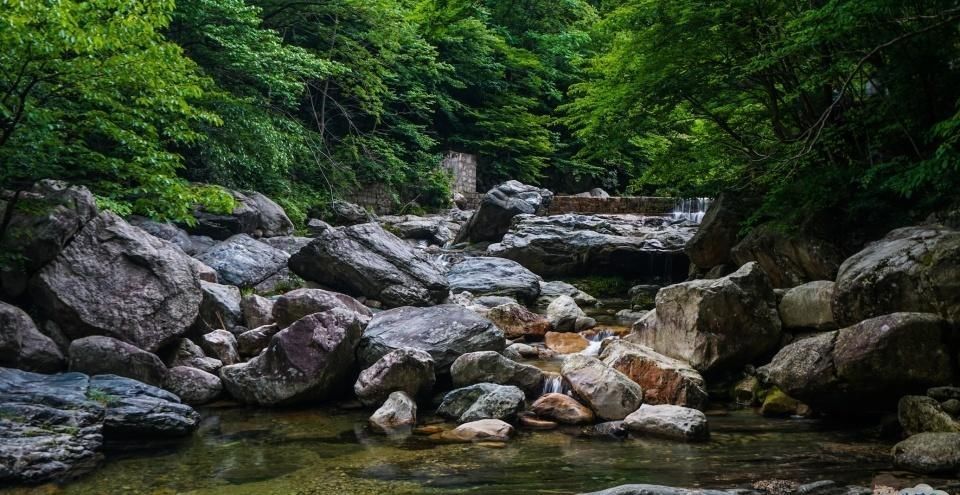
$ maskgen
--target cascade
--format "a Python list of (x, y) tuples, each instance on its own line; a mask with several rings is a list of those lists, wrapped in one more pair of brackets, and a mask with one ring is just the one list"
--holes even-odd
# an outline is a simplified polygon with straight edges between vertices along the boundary
[(714, 198), (700, 197), (702, 198), (686, 198), (677, 200), (672, 216), (673, 220), (688, 220), (696, 223), (700, 223)]

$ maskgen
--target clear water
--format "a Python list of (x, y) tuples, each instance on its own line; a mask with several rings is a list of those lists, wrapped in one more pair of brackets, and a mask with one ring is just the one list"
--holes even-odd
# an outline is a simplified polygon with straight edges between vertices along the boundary
[(324, 494), (436, 494), (440, 493), (519, 494), (568, 494), (601, 489), (625, 483), (651, 483), (691, 487), (745, 487), (755, 480), (772, 478), (808, 481), (825, 479), (869, 485), (877, 474), (889, 469), (889, 443), (878, 441), (867, 432), (810, 420), (776, 420), (763, 418), (748, 410), (711, 418), (712, 440), (705, 444), (687, 444), (648, 439), (610, 440), (578, 436), (579, 429), (529, 432), (523, 431), (504, 448), (465, 445), (436, 444), (424, 437), (394, 439), (368, 434), (364, 426), (367, 412), (327, 408), (308, 410), (268, 410), (235, 407), (205, 410), (203, 428), (191, 438), (174, 445), (137, 445), (134, 450), (112, 451), (102, 469), (64, 486), (15, 490), (11, 494), (60, 493), (67, 495), (181, 494), (202, 495), (224, 494), (291, 495)]

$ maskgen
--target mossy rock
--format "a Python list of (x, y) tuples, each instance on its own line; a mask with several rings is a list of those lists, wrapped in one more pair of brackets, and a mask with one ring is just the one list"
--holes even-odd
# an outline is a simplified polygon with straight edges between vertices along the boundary
[(766, 394), (760, 411), (763, 416), (772, 417), (776, 417), (789, 416), (795, 414), (800, 404), (800, 402), (792, 398), (778, 388), (774, 387)]

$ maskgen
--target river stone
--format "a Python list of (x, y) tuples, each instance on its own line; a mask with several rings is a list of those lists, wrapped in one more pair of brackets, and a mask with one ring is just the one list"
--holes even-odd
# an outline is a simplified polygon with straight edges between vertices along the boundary
[(468, 291), (475, 295), (488, 295), (509, 296), (523, 301), (532, 302), (539, 296), (541, 278), (518, 263), (514, 261), (502, 258), (484, 257), (467, 258), (451, 267), (447, 274), (447, 280), (451, 290), (455, 292)]
[(542, 389), (544, 374), (540, 369), (534, 366), (515, 362), (494, 351), (478, 351), (464, 354), (457, 358), (451, 366), (450, 371), (454, 386), (459, 387), (480, 383), (491, 383), (517, 386), (528, 394), (538, 394)]
[(217, 271), (219, 280), (223, 283), (243, 287), (253, 287), (274, 275), (286, 267), (289, 256), (286, 252), (274, 248), (245, 234), (239, 234), (231, 237), (215, 245), (196, 257), (201, 261)]
[(372, 215), (359, 205), (340, 200), (333, 200), (330, 205), (330, 209), (328, 219), (332, 225), (339, 226), (349, 226), (359, 224), (367, 223), (373, 220)]
[(630, 432), (692, 442), (705, 441), (709, 439), (709, 430), (706, 416), (699, 410), (669, 404), (654, 405), (644, 404), (624, 419), (624, 425)]
[(895, 312), (923, 312), (936, 313), (952, 323), (960, 323), (960, 231), (940, 226), (918, 226), (893, 230), (882, 239), (869, 245), (846, 260), (841, 266), (837, 276), (833, 304), (834, 316), (840, 325), (850, 325), (869, 318)]
[(210, 373), (192, 367), (180, 366), (169, 369), (164, 382), (164, 388), (178, 396), (183, 403), (194, 405), (204, 404), (215, 400), (222, 392), (222, 383), (219, 377)]
[(190, 256), (189, 261), (200, 280), (213, 283), (219, 283), (219, 277), (216, 271), (212, 268), (195, 258)]
[(241, 361), (237, 349), (237, 341), (235, 336), (231, 332), (220, 329), (204, 334), (200, 339), (200, 347), (209, 355), (219, 360), (225, 365), (231, 365)]
[(934, 474), (938, 473), (955, 474), (960, 470), (960, 433), (921, 433), (912, 436), (896, 445), (892, 450), (894, 465), (898, 468), (925, 474)]
[(787, 395), (777, 387), (772, 387), (767, 393), (763, 400), (760, 411), (761, 415), (768, 417), (774, 417), (791, 416), (797, 414), (800, 402)]
[(29, 278), (48, 263), (54, 260), (75, 235), (90, 221), (98, 216), (98, 211), (94, 197), (89, 190), (81, 186), (71, 186), (64, 182), (49, 180), (43, 180), (36, 183), (27, 191), (21, 191), (18, 196), (0, 197), (0, 205), (7, 204), (0, 211), (7, 219), (0, 234), (0, 252), (7, 254), (10, 260), (18, 260), (16, 265), (9, 264), (0, 265), (0, 291), (12, 297), (20, 296), (26, 290)]
[(548, 282), (540, 281), (540, 295), (537, 299), (536, 304), (538, 307), (545, 308), (558, 297), (564, 295), (572, 297), (577, 304), (581, 306), (593, 306), (597, 304), (597, 299), (589, 294), (568, 283), (560, 281), (550, 281)]
[(291, 256), (307, 245), (314, 239), (310, 237), (290, 236), (280, 236), (278, 237), (271, 237), (262, 239), (262, 241), (274, 248), (285, 252)]
[(294, 226), (281, 207), (265, 196), (257, 192), (251, 191), (230, 191), (235, 200), (236, 204), (232, 212), (227, 214), (209, 212), (199, 209), (193, 213), (198, 223), (191, 226), (186, 226), (187, 230), (192, 233), (211, 237), (219, 240), (223, 240), (237, 234), (247, 234), (263, 237), (289, 235), (294, 231)]
[[(401, 221), (391, 222), (387, 228), (399, 237), (404, 239), (423, 240), (432, 245), (443, 246), (453, 240), (454, 234), (445, 218), (441, 217), (434, 217), (426, 218), (411, 215), (403, 217)], [(381, 217), (379, 221), (384, 222), (385, 218)]]
[(510, 424), (498, 419), (484, 419), (459, 425), (458, 427), (451, 431), (442, 433), (442, 438), (447, 441), (466, 442), (499, 441), (508, 441), (514, 432), (514, 428)]
[(354, 371), (356, 346), (363, 331), (364, 321), (357, 313), (339, 308), (334, 308), (327, 311), (306, 316), (273, 336), (267, 348), (258, 356), (245, 363), (223, 367), (219, 372), (224, 385), (231, 395), (244, 402), (263, 405), (285, 405), (324, 400), (348, 379)]
[(579, 322), (587, 317), (585, 313), (580, 309), (573, 298), (569, 296), (562, 295), (554, 299), (546, 309), (546, 316), (552, 328), (558, 332), (576, 331)]
[(369, 424), (373, 430), (383, 433), (396, 433), (402, 431), (408, 431), (416, 424), (417, 406), (415, 401), (406, 393), (402, 391), (396, 391), (389, 394), (387, 399), (380, 408), (375, 411), (368, 421)]
[(167, 391), (135, 380), (114, 375), (99, 375), (90, 377), (88, 396), (95, 396), (92, 392), (105, 398), (106, 412), (104, 419), (104, 432), (108, 439), (112, 436), (127, 439), (140, 436), (164, 438), (189, 435), (199, 424), (200, 416), (192, 407), (181, 403), (177, 396)]
[(180, 366), (191, 367), (216, 375), (223, 364), (220, 360), (206, 356), (203, 351), (198, 345), (186, 338), (178, 339), (176, 344), (170, 352), (165, 362), (168, 368)]
[(277, 298), (273, 305), (273, 318), (280, 327), (286, 327), (303, 317), (314, 313), (323, 312), (335, 308), (339, 308), (357, 313), (361, 319), (370, 319), (371, 313), (369, 309), (355, 299), (346, 295), (319, 289), (304, 288), (291, 291)]
[(244, 323), (249, 328), (256, 328), (272, 324), (274, 323), (273, 311), (274, 301), (256, 294), (250, 294), (242, 297), (240, 305)]
[(286, 214), (282, 207), (266, 196), (258, 192), (252, 191), (244, 191), (243, 194), (247, 196), (255, 206), (257, 213), (255, 232), (263, 237), (288, 236), (294, 232), (294, 227), (293, 223)]
[(464, 353), (479, 351), (502, 351), (506, 345), (503, 333), (490, 321), (459, 305), (441, 305), (427, 308), (403, 307), (381, 312), (374, 315), (361, 340), (358, 357), (367, 367), (392, 350), (404, 348), (420, 349), (429, 353), (434, 360), (436, 373), (447, 373), (454, 360)]
[(377, 300), (389, 307), (410, 305), (417, 306), (436, 304), (448, 296), (449, 290), (446, 279), (436, 266), (400, 239), (376, 224), (370, 223), (335, 229), (324, 232), (308, 245), (290, 258), (289, 266), (299, 276), (335, 289)]
[(579, 334), (571, 333), (547, 332), (545, 335), (545, 346), (549, 349), (560, 354), (569, 354), (581, 352), (589, 347), (589, 341)]
[(537, 416), (564, 424), (588, 424), (593, 423), (595, 417), (592, 411), (587, 407), (581, 404), (574, 398), (562, 393), (547, 393), (538, 398), (531, 406), (529, 410)]
[(371, 406), (382, 403), (392, 392), (402, 391), (413, 397), (424, 396), (431, 391), (436, 381), (433, 358), (425, 351), (409, 348), (403, 348), (389, 352), (379, 359), (371, 366), (361, 372), (354, 386), (354, 391), (359, 400), (366, 406)]
[(197, 325), (202, 334), (217, 329), (230, 329), (243, 323), (243, 317), (240, 305), (241, 299), (241, 293), (237, 287), (201, 281), (202, 300), (197, 321)]
[(104, 212), (89, 222), (64, 250), (34, 278), (32, 293), (40, 311), (49, 319), (55, 322), (67, 336), (74, 339), (90, 335), (107, 335), (130, 343), (142, 349), (153, 352), (184, 333), (197, 317), (201, 300), (200, 281), (187, 256), (177, 247), (128, 224), (111, 212)]
[(508, 340), (523, 337), (541, 338), (552, 328), (549, 321), (542, 315), (533, 312), (518, 303), (508, 303), (491, 308), (483, 315), (504, 332)]
[(659, 290), (656, 297), (656, 309), (634, 325), (632, 334), (627, 339), (648, 346), (657, 352), (689, 363), (695, 369), (702, 373), (736, 369), (773, 353), (780, 342), (781, 324), (776, 308), (776, 300), (768, 279), (757, 263), (748, 263), (729, 276), (714, 280), (695, 280), (665, 287)]
[(162, 385), (167, 373), (167, 369), (162, 361), (155, 355), (124, 342), (110, 337), (102, 336), (92, 336), (74, 340), (70, 345), (68, 353), (70, 370), (85, 373), (90, 375), (103, 374), (113, 374), (133, 379), (152, 385), (158, 386)]
[(481, 383), (456, 389), (446, 394), (436, 413), (443, 417), (457, 420), (462, 423), (486, 418), (505, 419), (512, 419), (521, 411), (524, 405), (525, 396), (521, 390), (514, 386), (507, 386), (488, 383)]
[(570, 385), (575, 394), (582, 399), (595, 412), (597, 417), (606, 420), (619, 420), (624, 418), (639, 407), (643, 399), (643, 390), (627, 376), (616, 370), (609, 367), (596, 358), (580, 355), (573, 355), (566, 358), (563, 364), (561, 372), (563, 377)]
[(599, 357), (605, 364), (622, 373), (642, 387), (645, 404), (671, 404), (702, 410), (706, 405), (708, 397), (704, 380), (700, 374), (686, 363), (657, 353), (648, 347), (620, 340), (611, 340), (603, 342)]
[(903, 396), (898, 403), (898, 419), (906, 435), (913, 435), (926, 432), (952, 433), (960, 433), (960, 423), (955, 420), (946, 412), (942, 408), (939, 402), (932, 398), (925, 396)]
[(789, 289), (784, 295), (779, 304), (778, 308), (783, 327), (791, 329), (806, 328), (822, 331), (836, 329), (837, 325), (834, 320), (832, 302), (835, 283), (830, 281), (814, 281)]
[(49, 373), (59, 371), (65, 367), (65, 359), (62, 353), (53, 340), (39, 331), (32, 320), (25, 312), (18, 308), (0, 301), (0, 366), (16, 368), (34, 372)]
[(494, 242), (500, 241), (508, 230), (514, 217), (521, 214), (539, 214), (544, 212), (548, 209), (554, 194), (548, 190), (526, 185), (512, 179), (495, 187), (483, 196), (477, 209), (459, 232), (454, 243), (487, 241)]
[(746, 216), (743, 208), (737, 204), (734, 198), (726, 194), (722, 194), (711, 203), (700, 223), (699, 229), (685, 245), (684, 250), (692, 263), (702, 269), (707, 270), (716, 266), (731, 263), (731, 249), (736, 244), (741, 224)]
[(805, 234), (787, 234), (770, 225), (762, 225), (755, 228), (731, 250), (731, 254), (736, 267), (755, 261), (767, 275), (774, 288), (787, 288), (818, 280), (834, 280), (844, 257), (839, 248), (828, 241)]
[(848, 414), (868, 411), (872, 409), (891, 410), (902, 395), (921, 393), (930, 387), (951, 383), (953, 379), (953, 358), (943, 344), (950, 332), (945, 322), (935, 315), (924, 313), (896, 313), (863, 321), (857, 325), (799, 340), (781, 349), (769, 364), (757, 370), (767, 381), (776, 385), (789, 395), (819, 410)]
[(259, 354), (269, 343), (272, 337), (282, 329), (277, 324), (269, 324), (244, 332), (236, 337), (237, 343), (237, 351), (240, 356), (250, 357)]
[(735, 490), (726, 491), (701, 489), (687, 489), (656, 485), (642, 484), (631, 484), (619, 486), (604, 490), (582, 494), (585, 495), (736, 495), (742, 492)]

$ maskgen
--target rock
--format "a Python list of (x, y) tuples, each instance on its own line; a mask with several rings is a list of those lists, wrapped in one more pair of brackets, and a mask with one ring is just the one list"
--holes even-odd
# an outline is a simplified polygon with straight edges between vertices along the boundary
[(277, 324), (268, 324), (242, 333), (236, 337), (237, 345), (237, 351), (240, 356), (251, 357), (259, 354), (269, 343), (272, 337), (282, 329)]
[(183, 403), (194, 405), (204, 404), (214, 400), (221, 395), (223, 388), (219, 376), (191, 367), (180, 366), (169, 369), (164, 382), (164, 388), (178, 396)]
[(589, 341), (581, 335), (574, 333), (569, 333), (547, 332), (545, 336), (545, 344), (547, 348), (560, 354), (569, 354), (581, 352), (589, 347)]
[(190, 256), (189, 261), (197, 274), (198, 278), (202, 281), (210, 282), (215, 284), (219, 282), (219, 277), (216, 271), (212, 268), (195, 258), (191, 257)]
[(314, 237), (318, 236), (324, 232), (333, 228), (334, 227), (322, 220), (314, 218), (309, 218), (306, 224), (306, 227), (309, 233)]
[(443, 400), (436, 413), (443, 417), (454, 419), (461, 423), (491, 418), (493, 419), (512, 420), (524, 407), (525, 396), (521, 390), (514, 386), (507, 386), (488, 383), (481, 383), (454, 390), (445, 395)]
[(389, 307), (409, 305), (421, 306), (438, 303), (447, 297), (449, 290), (446, 279), (436, 266), (427, 260), (400, 239), (376, 224), (368, 223), (330, 230), (320, 235), (311, 243), (290, 258), (289, 266), (298, 275), (306, 279), (353, 294), (358, 294), (380, 301)]
[(623, 439), (627, 437), (628, 433), (622, 420), (618, 421), (611, 421), (599, 423), (585, 427), (580, 431), (581, 435), (590, 438), (613, 439)]
[(118, 438), (128, 438), (140, 436), (164, 438), (189, 435), (198, 426), (200, 417), (192, 408), (179, 402), (179, 398), (170, 392), (131, 379), (113, 375), (99, 375), (90, 377), (88, 396), (97, 398), (106, 402), (106, 413), (104, 419), (104, 433), (109, 437), (114, 435)]
[(636, 323), (646, 317), (651, 312), (646, 310), (636, 311), (628, 309), (624, 309), (617, 312), (616, 314), (617, 322), (625, 326), (631, 327)]
[(835, 282), (825, 281), (815, 281), (792, 288), (785, 293), (779, 304), (778, 308), (783, 327), (792, 329), (807, 328), (818, 330), (832, 330), (838, 328), (833, 316), (832, 302)]
[(760, 388), (760, 384), (758, 378), (752, 375), (748, 375), (739, 381), (734, 385), (732, 395), (737, 404), (743, 406), (752, 406), (758, 404), (758, 393)]
[(543, 316), (529, 310), (517, 303), (509, 303), (492, 308), (485, 313), (485, 317), (491, 321), (504, 332), (507, 338), (512, 339), (522, 337), (534, 337), (541, 338), (552, 328), (549, 321)]
[(215, 329), (230, 329), (243, 323), (243, 316), (241, 308), (241, 293), (237, 287), (201, 281), (202, 300), (197, 322), (200, 332), (205, 333)]
[(0, 366), (5, 367), (17, 368), (29, 371), (51, 373), (61, 370), (65, 367), (65, 360), (63, 354), (59, 349), (54, 341), (39, 331), (32, 320), (25, 312), (18, 308), (0, 301)]
[(689, 262), (683, 251), (684, 246), (696, 230), (696, 225), (689, 222), (675, 222), (663, 217), (650, 217), (635, 215), (591, 215), (565, 214), (543, 217), (524, 215), (515, 218), (509, 230), (499, 243), (491, 244), (487, 249), (487, 255), (511, 259), (543, 277), (557, 277), (587, 275), (615, 275), (657, 283), (675, 283), (686, 279)]
[(586, 318), (586, 314), (581, 310), (572, 297), (566, 296), (559, 296), (546, 308), (546, 316), (552, 328), (557, 332), (574, 331), (579, 320)]
[(478, 208), (459, 232), (454, 242), (458, 243), (465, 242), (500, 241), (508, 230), (514, 217), (521, 214), (540, 214), (548, 209), (553, 197), (552, 192), (512, 180), (501, 184), (490, 190), (482, 197)]
[(741, 206), (736, 204), (734, 198), (722, 193), (708, 208), (697, 231), (687, 243), (684, 250), (692, 263), (702, 269), (707, 270), (719, 265), (727, 264), (732, 261), (731, 250), (736, 243), (741, 224), (745, 219), (746, 215)]
[(69, 357), (69, 369), (91, 375), (104, 374), (113, 374), (133, 379), (152, 385), (158, 386), (162, 385), (167, 373), (167, 369), (161, 360), (155, 355), (140, 349), (132, 345), (110, 337), (102, 336), (93, 336), (74, 340), (70, 345), (68, 353)]
[(540, 430), (548, 430), (557, 428), (559, 426), (557, 422), (542, 419), (527, 415), (521, 415), (519, 418), (519, 422), (521, 426), (531, 429)]
[(605, 364), (627, 376), (642, 388), (644, 402), (648, 404), (669, 404), (701, 409), (705, 407), (708, 400), (705, 382), (700, 374), (686, 363), (657, 353), (648, 347), (619, 340), (611, 340), (603, 343), (599, 357)]
[(583, 291), (568, 283), (560, 281), (554, 281), (546, 282), (540, 281), (540, 295), (536, 302), (537, 307), (545, 308), (559, 296), (564, 295), (572, 297), (579, 306), (593, 306), (597, 304), (597, 299)]
[[(79, 231), (90, 221), (99, 215), (94, 196), (85, 187), (69, 185), (61, 181), (43, 180), (34, 184), (30, 189), (13, 196), (0, 198), (0, 205), (6, 204), (1, 210), (7, 218), (0, 233), (0, 252), (7, 254), (0, 268), (0, 289), (12, 298), (23, 294), (31, 276), (57, 257)], [(17, 259), (16, 265), (9, 262)]]
[(399, 431), (408, 431), (416, 424), (417, 406), (415, 402), (409, 395), (402, 391), (397, 391), (389, 394), (389, 396), (380, 408), (375, 411), (373, 415), (369, 418), (369, 424), (373, 430), (383, 433), (395, 433)]
[(339, 308), (334, 308), (327, 311), (306, 316), (273, 336), (267, 348), (258, 356), (245, 363), (226, 366), (220, 370), (220, 376), (231, 395), (244, 402), (265, 405), (284, 405), (322, 400), (326, 398), (347, 380), (354, 371), (356, 347), (363, 332), (363, 321), (357, 313)]
[(294, 232), (294, 225), (282, 208), (268, 197), (254, 191), (244, 191), (243, 193), (250, 199), (255, 206), (257, 213), (255, 232), (264, 237), (288, 236)]
[(869, 245), (843, 262), (837, 275), (833, 303), (834, 316), (840, 325), (850, 325), (869, 318), (895, 312), (923, 312), (936, 313), (952, 323), (960, 323), (960, 231), (940, 226), (918, 226), (894, 230), (881, 240)]
[(339, 200), (333, 200), (330, 205), (330, 209), (328, 219), (333, 226), (348, 226), (367, 223), (373, 220), (372, 216), (363, 208), (355, 204)]
[(431, 391), (436, 381), (433, 358), (425, 351), (409, 348), (403, 348), (389, 352), (379, 359), (371, 366), (361, 372), (354, 386), (354, 391), (358, 399), (366, 406), (371, 406), (382, 403), (392, 392), (401, 391), (413, 397), (424, 396)]
[(579, 355), (574, 355), (566, 358), (561, 371), (562, 376), (570, 385), (572, 389), (595, 413), (597, 417), (606, 420), (619, 420), (624, 418), (639, 407), (643, 399), (643, 390), (627, 376), (604, 364), (596, 358)]
[(518, 363), (509, 359), (494, 351), (478, 351), (464, 354), (457, 358), (451, 366), (450, 371), (454, 386), (459, 387), (480, 383), (490, 383), (517, 386), (528, 394), (536, 395), (542, 390), (544, 374), (539, 368), (530, 365)]
[(753, 229), (746, 237), (733, 247), (731, 253), (733, 260), (738, 267), (755, 261), (768, 276), (774, 288), (787, 288), (818, 280), (834, 280), (840, 265), (844, 258), (839, 248), (829, 242), (809, 235), (801, 234), (792, 235), (784, 233), (772, 226), (763, 225)]
[(692, 442), (705, 441), (709, 439), (709, 430), (706, 416), (702, 412), (695, 409), (672, 405), (652, 405), (644, 404), (624, 419), (624, 425), (630, 432)]
[(213, 374), (217, 374), (223, 363), (219, 360), (213, 358), (207, 357), (199, 346), (187, 339), (179, 339), (168, 358), (165, 362), (168, 368), (180, 366), (191, 367)]
[(949, 399), (940, 404), (943, 411), (950, 415), (954, 417), (960, 415), (960, 400), (956, 399)]
[(213, 213), (201, 210), (193, 212), (197, 222), (194, 226), (187, 226), (187, 230), (192, 233), (211, 237), (218, 240), (223, 240), (238, 234), (247, 234), (259, 237), (267, 237), (289, 235), (293, 232), (294, 226), (281, 207), (265, 196), (259, 193), (251, 191), (230, 191), (236, 202), (234, 210), (229, 214)]
[(927, 395), (941, 402), (952, 399), (960, 399), (960, 387), (946, 386), (940, 386), (938, 387), (933, 387), (927, 390)]
[(190, 236), (187, 232), (172, 224), (159, 222), (140, 216), (131, 216), (125, 220), (130, 224), (140, 228), (154, 237), (165, 240), (174, 244), (181, 248), (181, 250), (190, 255), (196, 254)]
[(426, 351), (434, 360), (436, 373), (447, 373), (450, 366), (456, 358), (465, 353), (479, 351), (502, 351), (506, 345), (502, 331), (488, 320), (458, 305), (442, 305), (425, 308), (402, 307), (375, 314), (365, 332), (358, 351), (358, 358), (368, 367), (390, 351), (402, 348), (412, 348)]
[(154, 351), (185, 332), (196, 318), (201, 300), (200, 282), (186, 255), (173, 245), (153, 237), (128, 224), (112, 213), (104, 212), (87, 224), (65, 249), (34, 278), (31, 291), (40, 311), (72, 339), (93, 335), (108, 335), (127, 342), (147, 351)]
[(741, 492), (736, 490), (724, 491), (716, 490), (694, 489), (686, 489), (656, 485), (642, 484), (630, 484), (619, 486), (605, 490), (593, 492), (584, 495), (736, 495)]
[(340, 308), (357, 313), (361, 319), (368, 320), (372, 314), (369, 309), (352, 297), (341, 294), (320, 289), (296, 289), (277, 298), (273, 305), (273, 318), (280, 327), (286, 327), (303, 317), (315, 313), (322, 312), (335, 308)]
[(198, 256), (206, 252), (219, 243), (219, 241), (207, 236), (190, 235), (191, 248), (192, 252), (187, 254), (194, 256)]
[(532, 303), (539, 295), (541, 278), (518, 263), (514, 261), (502, 258), (482, 257), (467, 258), (451, 267), (447, 274), (447, 280), (451, 290), (455, 292), (468, 291), (475, 295), (492, 295), (507, 296)]
[(514, 428), (509, 424), (503, 421), (496, 419), (484, 419), (463, 424), (451, 431), (442, 433), (442, 438), (449, 441), (464, 442), (497, 441), (508, 441), (514, 432)]
[(942, 345), (949, 332), (944, 321), (935, 315), (922, 313), (896, 313), (867, 320), (851, 327), (821, 334), (794, 342), (780, 350), (771, 363), (757, 370), (766, 380), (776, 385), (789, 395), (819, 410), (848, 414), (891, 409), (901, 396), (924, 391), (929, 387), (950, 383), (953, 378), (953, 358)]
[(240, 234), (231, 237), (209, 249), (196, 257), (202, 262), (214, 269), (218, 274), (219, 280), (223, 283), (243, 287), (253, 287), (279, 272), (286, 267), (289, 255), (285, 252), (272, 247), (245, 234)]
[(898, 403), (898, 420), (906, 435), (913, 435), (926, 432), (945, 433), (960, 433), (960, 423), (953, 419), (941, 406), (935, 399), (925, 396), (903, 396)]
[(388, 229), (401, 238), (406, 239), (423, 240), (433, 245), (444, 246), (454, 239), (454, 234), (449, 227), (446, 221), (441, 217), (426, 218), (409, 216), (402, 221), (390, 224)]
[(960, 470), (960, 433), (919, 433), (897, 444), (892, 451), (894, 465), (898, 468), (925, 474), (934, 474), (939, 473), (954, 474)]
[(314, 239), (310, 237), (290, 236), (281, 236), (277, 237), (264, 238), (260, 241), (274, 248), (285, 252), (289, 255), (292, 255), (296, 253), (311, 242)]
[(769, 391), (763, 401), (760, 412), (763, 416), (772, 417), (790, 416), (796, 414), (800, 404), (797, 400), (792, 398), (779, 389), (775, 387)]
[(274, 320), (273, 314), (274, 301), (256, 294), (250, 294), (242, 297), (240, 305), (245, 325), (250, 328), (256, 328), (273, 324)]
[(689, 363), (695, 369), (702, 373), (736, 369), (771, 354), (779, 344), (782, 326), (776, 309), (776, 301), (767, 277), (756, 263), (748, 263), (729, 276), (714, 280), (695, 280), (661, 288), (656, 297), (656, 309), (645, 318), (636, 323), (628, 340), (651, 347), (657, 352)]
[(204, 334), (200, 339), (200, 347), (209, 355), (220, 361), (225, 365), (231, 365), (241, 361), (238, 353), (236, 337), (229, 331), (220, 329)]
[(539, 417), (565, 424), (591, 424), (594, 420), (594, 414), (590, 409), (576, 401), (573, 397), (560, 393), (547, 393), (538, 398), (530, 407), (530, 411)]

